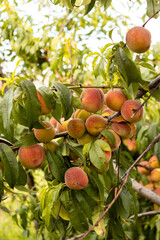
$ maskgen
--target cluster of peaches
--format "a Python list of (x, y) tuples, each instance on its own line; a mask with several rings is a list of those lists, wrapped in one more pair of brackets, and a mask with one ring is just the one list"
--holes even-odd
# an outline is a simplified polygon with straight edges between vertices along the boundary
[[(51, 152), (55, 152), (58, 145), (55, 139), (56, 133), (67, 131), (69, 136), (82, 145), (95, 141), (96, 139), (100, 139), (108, 143), (110, 147), (110, 151), (104, 151), (106, 171), (108, 170), (110, 160), (112, 156), (112, 152), (119, 148), (121, 140), (135, 138), (136, 128), (134, 123), (141, 120), (143, 115), (143, 109), (140, 102), (136, 100), (129, 100), (121, 90), (117, 89), (110, 90), (106, 94), (99, 88), (85, 88), (82, 92), (80, 98), (82, 109), (77, 109), (73, 114), (71, 118), (67, 120), (62, 119), (60, 123), (53, 117), (48, 121), (43, 121), (44, 127), (43, 129), (33, 129), (35, 137), (41, 143), (31, 146), (24, 146), (20, 147), (18, 155), (19, 155), (19, 159), (23, 166), (33, 169), (42, 166), (45, 159), (45, 152), (48, 148)], [(79, 167), (70, 167), (65, 174), (65, 183), (69, 188), (78, 189), (85, 187), (88, 183), (88, 178), (86, 172)], [(41, 104), (41, 114), (49, 114), (52, 110), (47, 107), (41, 95), (37, 91), (39, 100)], [(105, 129), (108, 130), (114, 139), (112, 142), (109, 137), (104, 137), (100, 132)], [(115, 117), (108, 121), (109, 116), (113, 116), (114, 113), (118, 113)]]
[(139, 166), (137, 168), (138, 172), (143, 175), (146, 175), (148, 182), (148, 184), (144, 185), (147, 188), (151, 190), (160, 195), (160, 164), (158, 159), (156, 155), (152, 155), (148, 161), (147, 160), (141, 161)]

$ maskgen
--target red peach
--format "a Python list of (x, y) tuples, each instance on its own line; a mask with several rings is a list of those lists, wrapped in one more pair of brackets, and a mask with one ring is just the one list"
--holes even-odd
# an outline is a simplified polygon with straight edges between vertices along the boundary
[(105, 97), (106, 105), (111, 109), (114, 111), (120, 111), (122, 105), (127, 99), (126, 95), (120, 90), (119, 89), (116, 89), (108, 91)]
[(124, 102), (121, 108), (121, 114), (124, 119), (129, 122), (137, 122), (141, 120), (143, 116), (143, 107), (141, 107), (138, 111), (134, 116), (135, 117), (132, 117), (134, 113), (134, 110), (137, 110), (141, 105), (141, 103), (139, 101), (135, 100), (128, 100)]
[(68, 169), (67, 170), (65, 173), (65, 182), (68, 187), (72, 189), (81, 189), (85, 188), (88, 184), (88, 177), (85, 171), (78, 167), (72, 167)]
[(56, 133), (55, 129), (51, 123), (47, 121), (43, 121), (43, 123), (44, 129), (35, 129), (34, 127), (34, 132), (36, 139), (40, 142), (49, 142), (54, 138)]
[(39, 101), (41, 105), (41, 113), (42, 115), (46, 115), (52, 112), (52, 109), (47, 106), (45, 101), (43, 97), (42, 96), (38, 90), (37, 93), (37, 94)]

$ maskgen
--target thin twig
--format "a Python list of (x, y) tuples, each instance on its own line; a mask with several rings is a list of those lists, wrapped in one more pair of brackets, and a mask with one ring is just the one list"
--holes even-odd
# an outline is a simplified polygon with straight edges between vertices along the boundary
[(160, 9), (157, 11), (150, 17), (149, 18), (142, 26), (142, 27), (146, 27), (145, 26), (154, 16), (160, 12)]
[[(153, 215), (160, 214), (160, 210), (156, 210), (158, 211), (151, 211), (140, 213), (137, 215), (138, 218), (149, 216)], [(134, 215), (133, 215), (128, 218), (133, 219), (136, 217), (135, 215)]]

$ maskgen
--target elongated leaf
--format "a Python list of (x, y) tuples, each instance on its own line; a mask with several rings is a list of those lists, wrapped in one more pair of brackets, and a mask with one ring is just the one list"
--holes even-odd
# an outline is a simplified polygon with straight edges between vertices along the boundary
[[(160, 2), (155, 0), (147, 0), (147, 15), (150, 17), (157, 11), (160, 9)], [(157, 16), (158, 18), (158, 15)]]
[(117, 65), (120, 72), (124, 78), (128, 86), (131, 84), (129, 83), (141, 83), (142, 81), (142, 79), (140, 73), (137, 68), (133, 61), (128, 58), (128, 57), (122, 48), (118, 48), (115, 55), (115, 60)]
[(111, 151), (111, 149), (108, 143), (102, 140), (103, 139), (98, 139), (94, 142), (97, 144), (98, 144), (103, 151)]
[(66, 86), (61, 83), (57, 82), (54, 82), (53, 85), (60, 94), (62, 101), (63, 108), (64, 118), (67, 119), (71, 116), (72, 112), (72, 96), (71, 92)]
[(11, 114), (13, 106), (13, 88), (10, 88), (6, 93), (0, 102), (0, 116), (2, 117), (3, 123), (3, 127), (5, 131), (7, 136), (6, 137), (11, 141), (13, 141), (13, 134), (14, 132), (13, 127), (13, 123), (11, 119)]
[(18, 162), (18, 176), (17, 180), (16, 185), (21, 186), (22, 184), (22, 186), (26, 185), (27, 181), (27, 176), (25, 171), (20, 162)]
[(13, 108), (13, 116), (16, 121), (20, 124), (24, 126), (28, 126), (28, 122), (26, 112), (25, 107), (18, 103), (16, 103)]
[(5, 145), (7, 144), (0, 143), (0, 156), (2, 163), (3, 161), (4, 169), (4, 175), (7, 182), (12, 189), (15, 185), (17, 181), (18, 175), (18, 165), (16, 157), (14, 153), (9, 146)]
[(33, 145), (38, 143), (37, 139), (35, 137), (34, 132), (30, 132), (30, 133), (24, 136), (22, 136), (22, 138), (14, 145), (18, 147), (23, 146), (28, 146)]
[(82, 232), (83, 232), (88, 229), (88, 224), (87, 220), (84, 215), (80, 208), (79, 204), (78, 204), (74, 194), (72, 191), (72, 197), (70, 198), (69, 207), (69, 217), (72, 225), (77, 231)]
[(91, 0), (91, 2), (87, 5), (85, 5), (85, 14), (84, 15), (88, 14), (92, 9), (93, 8), (95, 4), (95, 0)]
[(3, 179), (3, 175), (1, 167), (0, 168), (0, 202), (1, 202), (3, 194), (4, 194), (4, 188)]
[(21, 85), (23, 89), (25, 92), (26, 96), (25, 105), (26, 111), (26, 115), (28, 123), (28, 127), (31, 129), (32, 129), (36, 121), (37, 121), (40, 114), (41, 109), (41, 105), (38, 99), (38, 98), (35, 86), (34, 85), (31, 81), (26, 80), (22, 80), (24, 81), (21, 81)]
[[(92, 218), (93, 224), (97, 223), (96, 222), (100, 217), (103, 213), (103, 211), (104, 211), (102, 206), (97, 206), (94, 210)], [(99, 223), (98, 226), (97, 225), (94, 229), (97, 234), (102, 237), (103, 237), (104, 233), (106, 232), (105, 229), (105, 223), (103, 218)]]
[(105, 167), (105, 156), (101, 148), (98, 144), (94, 143), (93, 142), (89, 151), (89, 156), (90, 160), (95, 167), (102, 171), (104, 171)]
[(51, 173), (58, 181), (64, 181), (64, 174), (67, 169), (63, 161), (58, 157), (57, 156), (57, 155), (53, 153), (49, 150), (47, 150), (46, 156), (48, 163), (50, 167)]
[(115, 138), (113, 133), (106, 129), (104, 129), (101, 133), (104, 137), (108, 139), (108, 140), (111, 145), (115, 145)]
[(124, 231), (122, 227), (122, 223), (118, 219), (115, 221), (112, 219), (110, 219), (109, 222), (109, 228), (111, 232), (112, 236), (114, 240), (123, 240), (125, 239), (125, 235)]
[(41, 86), (38, 90), (42, 96), (45, 101), (46, 104), (49, 108), (54, 109), (55, 109), (56, 101), (56, 96), (52, 90), (44, 86), (42, 88)]

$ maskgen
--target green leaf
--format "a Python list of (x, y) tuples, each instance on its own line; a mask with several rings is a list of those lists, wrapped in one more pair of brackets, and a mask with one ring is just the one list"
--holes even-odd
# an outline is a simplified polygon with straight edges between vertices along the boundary
[(91, 11), (95, 4), (95, 0), (91, 0), (91, 2), (87, 5), (85, 5), (85, 14), (83, 15), (86, 15)]
[(42, 96), (47, 106), (52, 109), (55, 109), (56, 103), (56, 96), (54, 92), (50, 89), (48, 87), (42, 86), (44, 87), (40, 87), (38, 90)]
[(0, 168), (0, 202), (1, 202), (4, 192), (4, 188), (3, 179), (3, 175), (1, 167)]
[(5, 145), (7, 144), (0, 143), (0, 158), (3, 163), (4, 167), (4, 175), (7, 182), (12, 189), (15, 185), (17, 181), (18, 175), (18, 165), (16, 157), (14, 153), (9, 146)]
[(47, 150), (46, 155), (47, 160), (50, 167), (51, 173), (57, 180), (61, 182), (62, 181), (64, 181), (64, 174), (67, 169), (64, 163), (61, 159), (57, 157), (58, 156), (49, 150)]
[(20, 147), (23, 146), (28, 146), (33, 145), (38, 143), (37, 139), (36, 139), (33, 131), (28, 134), (23, 136), (22, 137), (14, 146)]
[(123, 240), (125, 239), (125, 235), (124, 231), (122, 227), (122, 225), (120, 221), (120, 220), (117, 219), (115, 222), (114, 220), (110, 218), (109, 223), (108, 221), (109, 227), (109, 229), (111, 233), (114, 240)]
[(89, 151), (89, 156), (90, 160), (95, 167), (102, 171), (104, 171), (105, 167), (105, 156), (101, 148), (98, 144), (94, 143), (93, 142)]
[(25, 102), (26, 115), (28, 123), (28, 127), (31, 129), (32, 129), (36, 121), (37, 121), (40, 114), (41, 109), (41, 105), (38, 99), (37, 92), (35, 86), (32, 82), (27, 80), (23, 80), (22, 82), (21, 80), (21, 85), (23, 89), (25, 92), (26, 97)]
[[(160, 2), (155, 0), (147, 0), (147, 15), (150, 17), (157, 11), (160, 9)], [(157, 16), (159, 15), (155, 16), (155, 17), (159, 17)]]
[(11, 141), (13, 141), (13, 135), (14, 131), (13, 127), (13, 123), (11, 119), (11, 114), (13, 107), (13, 88), (10, 88), (6, 93), (2, 99), (1, 98), (0, 105), (0, 116), (2, 117), (3, 123), (3, 128), (4, 128), (6, 133), (6, 137)]
[[(99, 218), (100, 218), (103, 213), (104, 210), (102, 206), (98, 206), (94, 209), (92, 218), (93, 224), (95, 224)], [(102, 237), (103, 237), (104, 233), (106, 232), (105, 227), (105, 223), (103, 218), (94, 229), (97, 234)]]
[(20, 162), (18, 162), (18, 176), (17, 180), (16, 185), (21, 186), (22, 184), (22, 186), (26, 185), (27, 181), (27, 176), (25, 171)]
[(122, 48), (118, 48), (115, 54), (115, 60), (119, 70), (128, 86), (131, 84), (129, 83), (141, 83), (142, 81), (142, 79), (140, 73), (137, 68), (133, 61), (128, 58), (128, 57)]
[(13, 116), (16, 121), (20, 124), (27, 127), (28, 126), (28, 122), (26, 114), (26, 110), (24, 106), (23, 107), (20, 103), (16, 102), (18, 103), (14, 104), (13, 110), (12, 113), (13, 111)]
[(111, 149), (108, 143), (102, 140), (103, 139), (98, 139), (94, 142), (97, 144), (98, 144), (103, 151), (111, 151)]
[(113, 133), (106, 129), (104, 129), (101, 133), (104, 137), (108, 139), (109, 142), (112, 146), (115, 145), (115, 137)]
[(72, 112), (72, 96), (71, 92), (66, 86), (59, 82), (54, 82), (53, 85), (60, 94), (62, 102), (64, 117), (66, 119), (67, 119), (71, 116)]

